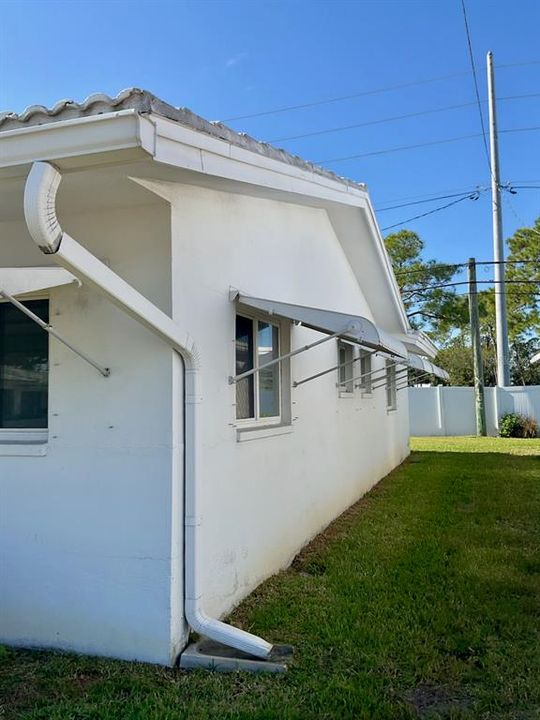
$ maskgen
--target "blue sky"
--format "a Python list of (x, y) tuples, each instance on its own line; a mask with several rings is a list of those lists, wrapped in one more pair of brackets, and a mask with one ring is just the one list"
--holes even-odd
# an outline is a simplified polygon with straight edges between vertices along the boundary
[[(65, 97), (81, 100), (94, 91), (113, 94), (128, 86), (144, 87), (174, 105), (186, 106), (209, 119), (223, 119), (448, 76), (454, 77), (297, 110), (230, 121), (231, 125), (260, 139), (271, 140), (475, 101), (460, 0), (369, 0), (273, 2), (214, 0), (191, 2), (76, 0), (66, 1), (0, 0), (0, 109), (20, 111), (29, 104), (51, 105)], [(538, 43), (540, 4), (535, 0), (466, 0), (482, 101), (486, 98), (485, 53), (491, 48), (497, 66), (524, 64), (497, 68), (498, 97), (537, 93), (536, 97), (499, 101), (499, 128), (540, 127), (540, 50)], [(489, 174), (481, 137), (467, 140), (325, 164), (330, 170), (368, 184), (376, 209), (432, 195), (464, 191), (488, 184)], [(301, 139), (280, 140), (276, 143), (310, 160), (321, 161), (481, 132), (477, 106), (470, 106)], [(462, 261), (473, 255), (483, 260), (492, 257), (489, 192), (476, 201), (465, 200), (454, 207), (406, 225), (419, 233), (426, 243), (426, 255), (445, 261)], [(501, 134), (501, 179), (540, 186), (540, 131)], [(540, 189), (524, 189), (504, 200), (504, 235), (540, 216)], [(379, 213), (382, 228), (448, 202), (443, 200)]]

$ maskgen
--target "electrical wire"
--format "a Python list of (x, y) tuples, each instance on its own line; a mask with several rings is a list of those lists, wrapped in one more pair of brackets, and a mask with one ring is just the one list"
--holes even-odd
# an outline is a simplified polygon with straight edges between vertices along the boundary
[(430, 265), (425, 269), (414, 269), (401, 271), (394, 273), (395, 277), (414, 274), (425, 274), (427, 271), (437, 269), (447, 269), (458, 268), (467, 266), (467, 263), (438, 263)]
[[(439, 269), (449, 269), (454, 268), (467, 267), (469, 263), (467, 262), (463, 262), (461, 263), (437, 263), (430, 265), (425, 269), (417, 269), (405, 270), (394, 273), (396, 277), (412, 274), (425, 274), (426, 270)], [(505, 260), (497, 261), (491, 260), (487, 261), (475, 260), (477, 266), (503, 264), (527, 264), (531, 263), (540, 265), (540, 260), (536, 259), (525, 259), (521, 260)]]
[[(271, 144), (293, 140), (302, 139), (345, 131), (353, 129), (407, 119), (453, 110), (460, 109), (476, 105), (476, 101), (473, 101), (436, 108), (383, 118), (342, 126), (277, 138), (266, 141)], [(540, 97), (540, 93), (529, 93), (520, 95), (506, 96), (497, 98), (498, 101), (504, 101), (529, 98)]]
[[(314, 164), (319, 165), (332, 164), (366, 157), (386, 154), (419, 148), (450, 143), (473, 138), (482, 137), (480, 132), (471, 134), (421, 143), (377, 150), (364, 153), (321, 160), (314, 161)], [(531, 126), (533, 127), (513, 128), (497, 131), (500, 133), (511, 133), (533, 131), (540, 130), (540, 126)]]
[(397, 223), (381, 228), (381, 232), (406, 224), (410, 222), (430, 215), (441, 211), (458, 204), (467, 199), (476, 200), (480, 197), (480, 193), (485, 191), (478, 190), (471, 194), (462, 197), (444, 205), (438, 207), (426, 212)]
[[(228, 122), (265, 116), (314, 107), (347, 100), (365, 96), (374, 95), (445, 80), (470, 74), (471, 70), (466, 70), (450, 74), (381, 88), (340, 96), (333, 97), (322, 100), (280, 107), (258, 112), (228, 117), (223, 119), (222, 122)], [(536, 64), (540, 64), (540, 60), (532, 60), (523, 62), (499, 65), (495, 68), (510, 68)]]
[(483, 143), (490, 174), (491, 177), (493, 175), (490, 156), (488, 146), (480, 96), (475, 62), (466, 9), (465, 4), (465, 0), (461, 0), (462, 9), (466, 33), (469, 57), (470, 61), (474, 84), (475, 91), (481, 126)]
[(229, 117), (224, 119), (223, 122), (228, 122), (265, 116), (314, 107), (343, 101), (351, 99), (385, 93), (453, 78), (468, 75), (470, 71), (462, 71), (456, 73), (405, 83), (339, 96), (329, 98), (322, 100), (281, 107), (254, 113)]
[[(422, 287), (403, 291), (404, 293), (414, 294), (430, 290), (440, 289), (448, 287), (461, 286), (459, 285), (469, 284), (468, 279), (463, 281), (458, 281)], [(540, 285), (540, 280), (511, 280), (499, 281), (489, 279), (491, 280), (477, 280), (476, 284), (488, 284), (492, 285), (503, 284), (533, 284)]]
[(485, 191), (487, 188), (478, 187), (464, 192), (437, 196), (409, 202), (387, 207), (376, 209), (378, 213), (384, 212), (405, 207), (428, 203), (439, 200), (465, 196), (469, 196), (477, 191)]

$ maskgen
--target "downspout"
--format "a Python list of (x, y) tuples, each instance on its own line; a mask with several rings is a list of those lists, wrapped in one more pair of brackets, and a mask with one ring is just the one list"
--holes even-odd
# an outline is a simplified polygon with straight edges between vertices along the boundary
[(51, 255), (58, 264), (71, 272), (84, 283), (92, 287), (163, 340), (181, 356), (184, 366), (185, 390), (185, 425), (184, 429), (185, 479), (184, 535), (185, 549), (184, 612), (188, 623), (194, 631), (220, 643), (260, 658), (268, 658), (273, 646), (261, 638), (215, 619), (206, 615), (201, 606), (199, 540), (201, 526), (198, 505), (198, 458), (200, 445), (199, 418), (200, 356), (190, 335), (183, 332), (174, 321), (61, 229), (56, 212), (56, 194), (62, 178), (60, 172), (50, 163), (40, 161), (33, 164), (26, 182), (24, 198), (24, 209), (27, 227), (34, 241), (44, 254)]

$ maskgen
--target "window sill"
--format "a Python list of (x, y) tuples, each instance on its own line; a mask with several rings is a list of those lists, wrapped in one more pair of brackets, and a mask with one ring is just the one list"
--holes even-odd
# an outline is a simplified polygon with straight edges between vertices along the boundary
[(244, 442), (257, 439), (278, 436), (288, 434), (293, 432), (293, 427), (289, 424), (287, 425), (271, 425), (256, 427), (237, 428), (237, 442)]
[(397, 407), (395, 408), (388, 408), (386, 409), (387, 415), (389, 415), (397, 413), (398, 410)]
[(48, 447), (46, 443), (36, 444), (26, 443), (11, 444), (0, 442), (0, 457), (20, 457), (24, 456), (31, 457), (38, 457), (47, 455), (47, 451)]
[(43, 456), (47, 454), (48, 430), (29, 430), (5, 429), (0, 431), (0, 457), (13, 456)]
[(355, 397), (355, 393), (352, 391), (338, 391), (338, 396), (340, 399), (343, 398), (347, 398), (352, 399)]

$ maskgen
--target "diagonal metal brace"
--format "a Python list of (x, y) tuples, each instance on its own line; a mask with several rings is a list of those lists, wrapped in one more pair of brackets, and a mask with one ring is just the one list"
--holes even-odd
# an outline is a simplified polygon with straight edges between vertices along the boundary
[(351, 330), (349, 326), (341, 330), (331, 334), (321, 339), (285, 354), (268, 362), (263, 365), (254, 368), (238, 375), (229, 377), (229, 384), (233, 384), (262, 370), (272, 366), (285, 360), (338, 337), (345, 335)]
[(0, 296), (12, 304), (38, 325), (46, 332), (55, 338), (84, 360), (95, 368), (99, 373), (105, 377), (110, 377), (110, 372), (109, 368), (104, 367), (76, 348), (53, 328), (51, 325), (45, 322), (14, 297), (0, 288)]

